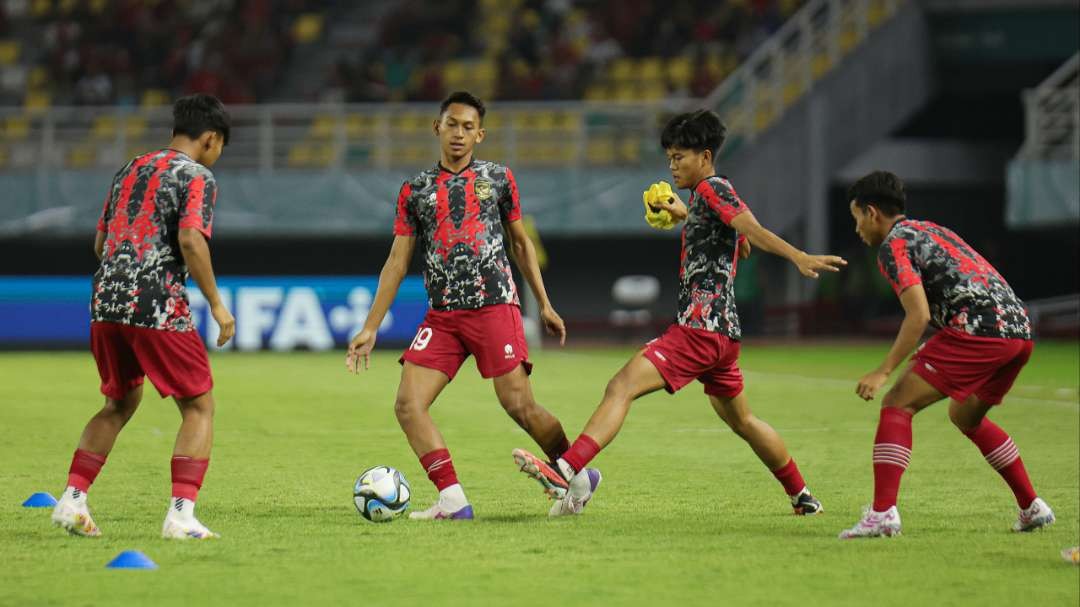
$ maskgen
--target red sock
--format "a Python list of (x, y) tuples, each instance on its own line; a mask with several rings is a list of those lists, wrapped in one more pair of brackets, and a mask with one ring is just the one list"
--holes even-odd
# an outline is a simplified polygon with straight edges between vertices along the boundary
[(1036, 496), (1018, 450), (1009, 435), (989, 419), (983, 418), (980, 425), (964, 434), (979, 448), (987, 461), (1003, 478), (1012, 490), (1021, 509), (1028, 508)]
[(898, 491), (902, 474), (910, 463), (912, 440), (912, 413), (905, 410), (891, 407), (882, 407), (873, 452), (874, 492), (873, 511), (883, 512), (896, 505)]
[(427, 473), (428, 477), (435, 486), (440, 491), (459, 482), (457, 478), (450, 454), (447, 449), (439, 449), (430, 452), (420, 457), (420, 463)]
[(597, 455), (601, 448), (596, 441), (587, 435), (581, 434), (574, 442), (565, 453), (562, 454), (562, 459), (572, 467), (575, 472), (579, 472)]
[(106, 460), (107, 455), (101, 455), (80, 449), (76, 449), (69, 469), (68, 485), (85, 493), (95, 480)]
[(790, 496), (794, 496), (800, 493), (806, 486), (803, 478), (793, 458), (791, 458), (784, 466), (772, 471), (775, 477), (783, 486), (786, 492)]
[(549, 464), (557, 468), (554, 463), (571, 447), (565, 434), (561, 429), (556, 439), (550, 442), (548, 447), (544, 447), (544, 452), (548, 459)]
[(201, 488), (209, 463), (209, 459), (196, 459), (184, 456), (174, 456), (171, 461), (172, 483), (172, 496), (184, 498), (192, 501), (196, 501), (198, 493)]

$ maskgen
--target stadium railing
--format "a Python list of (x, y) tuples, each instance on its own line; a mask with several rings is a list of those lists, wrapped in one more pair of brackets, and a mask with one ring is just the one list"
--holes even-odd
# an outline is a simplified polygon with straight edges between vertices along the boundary
[(744, 142), (753, 142), (758, 135), (776, 122), (786, 109), (797, 102), (875, 29), (887, 21), (907, 0), (811, 0), (795, 14), (712, 92), (705, 99), (705, 104), (724, 116), (729, 130), (729, 143), (722, 154), (732, 154)]
[(1008, 194), (1006, 218), (1009, 227), (1051, 227), (1080, 224), (1080, 109), (1080, 53), (1076, 53), (1035, 88), (1024, 91), (1022, 95), (1025, 111), (1026, 130), (1024, 143), (1007, 168), (1007, 184)]

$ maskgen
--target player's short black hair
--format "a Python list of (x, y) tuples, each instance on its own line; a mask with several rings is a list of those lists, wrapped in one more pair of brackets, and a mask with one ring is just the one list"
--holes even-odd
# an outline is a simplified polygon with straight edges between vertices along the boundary
[(881, 170), (872, 172), (856, 181), (849, 189), (847, 193), (847, 200), (849, 204), (853, 200), (857, 206), (864, 209), (868, 206), (874, 206), (887, 215), (892, 216), (903, 214), (905, 210), (906, 196), (903, 182), (898, 176), (890, 172)]
[(230, 135), (231, 119), (222, 102), (214, 96), (208, 94), (198, 93), (177, 99), (173, 107), (174, 126), (173, 135), (184, 135), (195, 140), (207, 131), (213, 131), (222, 135), (224, 145), (228, 144)]
[(726, 139), (727, 128), (716, 113), (705, 109), (679, 114), (670, 119), (664, 128), (661, 135), (661, 145), (663, 149), (677, 148), (692, 149), (701, 152), (709, 149), (714, 157)]
[(466, 91), (454, 91), (441, 102), (439, 115), (442, 116), (450, 105), (455, 103), (467, 105), (475, 108), (482, 122), (486, 112), (486, 108), (483, 102), (477, 97)]

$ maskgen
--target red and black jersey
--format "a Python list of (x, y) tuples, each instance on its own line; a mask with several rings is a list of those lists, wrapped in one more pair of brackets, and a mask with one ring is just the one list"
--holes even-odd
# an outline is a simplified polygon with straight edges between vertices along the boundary
[(1025, 307), (1002, 276), (978, 253), (951, 230), (931, 222), (903, 219), (894, 225), (880, 246), (878, 255), (880, 272), (887, 278), (898, 295), (910, 286), (922, 284), (926, 293), (933, 325), (939, 328), (951, 328), (974, 336), (1031, 339), (1031, 327)]
[(734, 295), (734, 281), (736, 273), (738, 233), (730, 224), (733, 218), (749, 210), (726, 178), (714, 176), (697, 183), (687, 205), (689, 214), (682, 231), (678, 325), (716, 332), (738, 341), (741, 336)]
[(492, 162), (474, 160), (459, 173), (450, 172), (439, 164), (403, 184), (399, 193), (394, 231), (395, 235), (419, 237), (424, 247), (424, 277), (431, 307), (436, 310), (474, 309), (497, 304), (520, 304), (505, 248), (502, 224), (519, 220), (521, 216), (518, 189), (510, 168)]
[(194, 331), (185, 284), (189, 274), (178, 244), (179, 229), (194, 228), (210, 238), (217, 187), (211, 171), (177, 150), (165, 149), (136, 157), (121, 169), (114, 178), (97, 227), (106, 237), (102, 260), (94, 277), (91, 310), (92, 320), (170, 331)]

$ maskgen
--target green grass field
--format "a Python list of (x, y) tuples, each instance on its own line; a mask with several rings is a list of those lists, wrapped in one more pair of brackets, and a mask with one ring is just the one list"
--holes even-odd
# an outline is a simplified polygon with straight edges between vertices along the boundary
[[(169, 490), (169, 458), (179, 417), (171, 402), (149, 397), (121, 437), (89, 498), (104, 538), (71, 538), (49, 525), (49, 510), (20, 508), (21, 500), (36, 490), (59, 494), (81, 428), (100, 402), (90, 354), (0, 354), (4, 390), (2, 460), (0, 605), (376, 604), (381, 605), (868, 605), (1026, 604), (1043, 607), (1080, 604), (1080, 569), (1062, 562), (1059, 551), (1080, 541), (1080, 431), (1077, 344), (1040, 344), (1006, 404), (992, 415), (1016, 440), (1038, 491), (1055, 509), (1060, 522), (1042, 533), (1011, 534), (1016, 509), (1011, 493), (974, 446), (950, 425), (943, 404), (916, 417), (913, 461), (900, 490), (905, 535), (896, 539), (840, 542), (835, 534), (854, 523), (873, 492), (870, 455), (878, 408), (854, 396), (855, 379), (878, 363), (887, 346), (757, 346), (750, 342), (742, 358), (752, 408), (780, 431), (827, 512), (816, 518), (793, 517), (779, 486), (743, 442), (721, 425), (696, 383), (674, 397), (661, 393), (639, 400), (617, 440), (595, 462), (606, 475), (601, 490), (581, 518), (548, 520), (545, 496), (511, 463), (511, 448), (534, 446), (503, 412), (470, 360), (433, 409), (478, 518), (472, 522), (368, 524), (350, 502), (352, 481), (368, 465), (387, 464), (400, 468), (413, 483), (413, 507), (425, 508), (436, 495), (397, 427), (391, 407), (399, 375), (395, 351), (383, 350), (363, 377), (347, 376), (339, 354), (224, 354), (213, 357), (218, 405), (215, 450), (197, 514), (224, 538), (215, 542), (179, 543), (158, 539)], [(534, 388), (540, 402), (561, 417), (572, 439), (583, 426), (608, 379), (631, 354), (631, 350), (547, 350), (535, 356)], [(157, 571), (107, 571), (105, 563), (124, 549), (141, 549), (161, 566)]]

